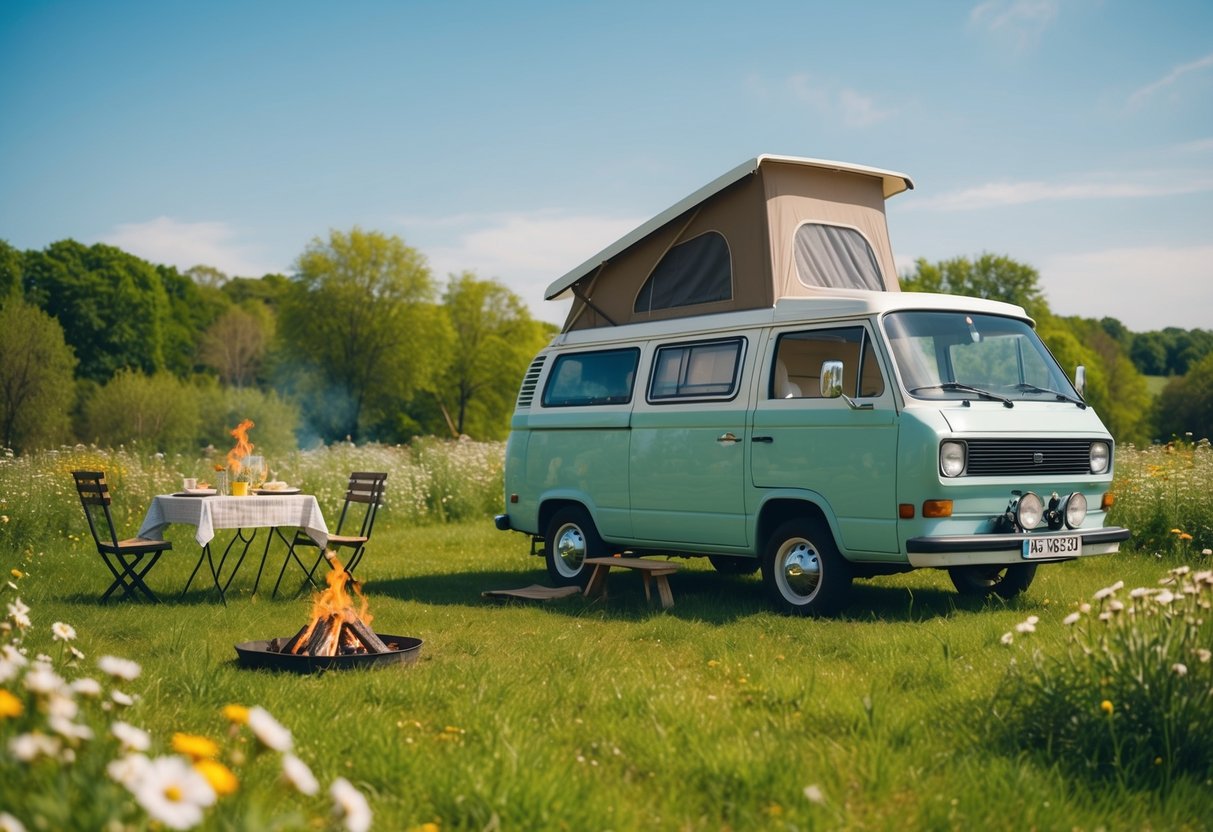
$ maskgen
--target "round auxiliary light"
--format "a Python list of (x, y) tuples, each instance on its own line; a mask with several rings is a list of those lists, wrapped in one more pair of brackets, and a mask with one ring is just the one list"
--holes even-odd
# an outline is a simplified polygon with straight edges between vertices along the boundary
[(946, 441), (940, 444), (940, 453), (939, 457), (941, 473), (946, 477), (952, 478), (960, 476), (964, 471), (966, 460), (966, 447), (964, 443), (953, 441)]
[(1024, 493), (1019, 499), (1016, 505), (1015, 512), (1016, 522), (1022, 530), (1031, 530), (1037, 528), (1041, 523), (1045, 508), (1043, 502), (1039, 496), (1030, 491)]
[(1097, 441), (1091, 443), (1090, 450), (1090, 471), (1094, 474), (1101, 474), (1109, 471), (1110, 457), (1110, 447), (1108, 443), (1103, 441)]
[(1066, 526), (1071, 529), (1075, 529), (1080, 527), (1086, 518), (1088, 507), (1087, 501), (1084, 495), (1080, 492), (1075, 492), (1066, 498), (1064, 511)]

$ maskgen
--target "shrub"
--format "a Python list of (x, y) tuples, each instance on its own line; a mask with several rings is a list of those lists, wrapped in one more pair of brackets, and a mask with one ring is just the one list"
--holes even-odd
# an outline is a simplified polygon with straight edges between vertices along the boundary
[(1047, 644), (1035, 646), (1032, 640), (1038, 620), (1034, 615), (1003, 636), (1004, 643), (1022, 646), (995, 698), (991, 723), (999, 741), (1012, 748), (1045, 755), (1066, 769), (1114, 779), (1122, 785), (1168, 788), (1177, 776), (1189, 775), (1203, 781), (1213, 772), (1213, 616), (1213, 569), (1194, 573), (1185, 565), (1171, 570), (1155, 587), (1138, 587), (1126, 593), (1122, 581), (1100, 590), (1063, 620), (1069, 631), (1059, 652)]
[(125, 370), (119, 372), (85, 404), (85, 429), (92, 440), (103, 446), (137, 445), (152, 451), (173, 452), (194, 448), (199, 426), (199, 407), (196, 389), (166, 372), (150, 376), (135, 371)]

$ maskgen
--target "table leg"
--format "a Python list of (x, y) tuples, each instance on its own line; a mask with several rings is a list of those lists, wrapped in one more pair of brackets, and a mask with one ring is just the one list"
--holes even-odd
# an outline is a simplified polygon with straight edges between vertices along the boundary
[(664, 610), (671, 608), (674, 604), (672, 593), (666, 575), (656, 575), (655, 578), (662, 604)]

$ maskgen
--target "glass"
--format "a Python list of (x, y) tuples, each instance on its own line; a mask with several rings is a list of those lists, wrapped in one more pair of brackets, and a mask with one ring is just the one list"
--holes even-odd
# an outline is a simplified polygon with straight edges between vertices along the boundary
[(250, 488), (255, 490), (261, 488), (266, 480), (267, 469), (267, 464), (264, 456), (258, 455), (250, 455), (245, 458), (244, 463)]

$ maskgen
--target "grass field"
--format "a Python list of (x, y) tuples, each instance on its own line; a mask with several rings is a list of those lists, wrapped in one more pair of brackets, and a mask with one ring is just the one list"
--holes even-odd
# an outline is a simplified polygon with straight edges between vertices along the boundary
[[(999, 738), (996, 696), (1006, 688), (1012, 661), (1061, 649), (1067, 637), (1063, 619), (1104, 586), (1151, 586), (1180, 562), (1208, 570), (1210, 558), (1196, 550), (1137, 551), (1041, 568), (1029, 593), (1013, 601), (967, 601), (956, 595), (944, 573), (929, 571), (859, 582), (846, 617), (820, 620), (791, 619), (769, 612), (758, 578), (717, 575), (705, 561), (689, 561), (671, 579), (676, 605), (667, 611), (645, 603), (638, 575), (612, 573), (610, 600), (567, 599), (544, 604), (487, 602), (480, 591), (548, 581), (522, 535), (497, 532), (488, 517), (428, 526), (389, 521), (378, 528), (361, 572), (378, 631), (423, 638), (421, 659), (407, 668), (299, 677), (238, 668), (232, 644), (293, 634), (309, 616), (309, 599), (250, 597), (253, 571), (246, 563), (225, 608), (197, 585), (185, 599), (174, 598), (193, 564), (192, 529), (173, 528), (174, 552), (149, 581), (171, 599), (159, 606), (95, 602), (108, 580), (86, 534), (69, 478), (63, 486), (64, 513), (17, 504), (10, 476), (4, 516), (11, 525), (20, 511), (70, 519), (6, 553), (19, 597), (28, 607), (27, 656), (46, 653), (65, 677), (99, 676), (95, 662), (103, 654), (135, 659), (143, 668), (138, 680), (116, 683), (137, 700), (119, 716), (151, 734), (150, 756), (166, 754), (175, 731), (214, 739), (240, 787), (205, 813), (204, 828), (291, 829), (343, 828), (332, 813), (327, 784), (343, 776), (368, 799), (376, 829), (761, 830), (852, 829), (1207, 829), (1213, 821), (1213, 784), (1208, 770), (1180, 775), (1166, 786), (1079, 770), (1045, 748), (1015, 749)], [(70, 764), (51, 754), (26, 765), (13, 758), (12, 736), (37, 717), (31, 710), (0, 723), (0, 807), (32, 829), (100, 829), (117, 817), (129, 828), (151, 828), (133, 798), (104, 773), (117, 743), (102, 734), (114, 711), (93, 712), (98, 738), (78, 744)], [(278, 756), (228, 724), (220, 709), (232, 704), (265, 706), (293, 735), (294, 750), (322, 783), (319, 795), (305, 796), (283, 784)], [(72, 625), (83, 659), (74, 663), (51, 634), (54, 621)], [(1032, 615), (1036, 632), (1001, 641)], [(1104, 694), (1092, 689), (1090, 707), (1097, 711)], [(137, 527), (141, 506), (126, 519)]]

